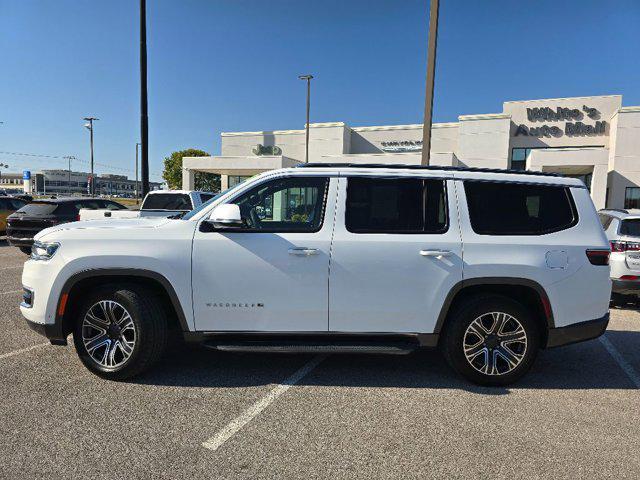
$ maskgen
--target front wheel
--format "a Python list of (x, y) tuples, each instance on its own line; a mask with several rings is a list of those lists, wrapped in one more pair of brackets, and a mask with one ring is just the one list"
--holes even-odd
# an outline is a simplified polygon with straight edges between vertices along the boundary
[(168, 332), (166, 315), (161, 306), (161, 300), (150, 290), (133, 286), (122, 287), (106, 286), (90, 292), (77, 317), (74, 332), (74, 344), (80, 359), (89, 370), (104, 378), (115, 380), (124, 380), (135, 376), (147, 370), (160, 359), (166, 345)]
[(22, 253), (23, 253), (27, 255), (31, 255), (32, 250), (31, 247), (27, 247), (21, 246), (22, 247), (18, 247)]
[(528, 371), (536, 357), (539, 346), (539, 332), (535, 321), (525, 307), (509, 298), (491, 295), (471, 299), (453, 312), (445, 332), (442, 345), (444, 354), (452, 368), (469, 380), (477, 384), (491, 386), (507, 385), (519, 379)]

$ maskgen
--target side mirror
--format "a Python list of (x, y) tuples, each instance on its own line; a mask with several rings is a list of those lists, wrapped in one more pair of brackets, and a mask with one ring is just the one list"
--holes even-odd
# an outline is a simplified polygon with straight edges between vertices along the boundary
[(210, 215), (208, 220), (215, 228), (222, 229), (229, 229), (227, 228), (235, 229), (243, 226), (239, 205), (233, 204), (224, 204), (216, 207)]

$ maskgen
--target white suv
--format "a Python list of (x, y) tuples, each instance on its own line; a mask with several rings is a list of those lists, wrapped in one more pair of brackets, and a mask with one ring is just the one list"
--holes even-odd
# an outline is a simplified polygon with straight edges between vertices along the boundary
[(620, 296), (640, 294), (640, 210), (606, 209), (598, 211), (603, 228), (611, 246), (610, 264), (613, 287), (613, 294)]
[(303, 167), (268, 172), (239, 185), (179, 219), (88, 221), (61, 225), (41, 232), (23, 271), (24, 298), (20, 309), (32, 327), (59, 345), (72, 333), (79, 357), (90, 370), (106, 378), (125, 379), (144, 371), (160, 357), (170, 334), (180, 332), (187, 340), (225, 351), (408, 353), (420, 347), (440, 347), (453, 368), (471, 381), (488, 385), (503, 385), (518, 379), (529, 369), (539, 349), (595, 338), (606, 330), (611, 286), (608, 263), (609, 247), (588, 192), (582, 181), (543, 174), (433, 167), (310, 164)]

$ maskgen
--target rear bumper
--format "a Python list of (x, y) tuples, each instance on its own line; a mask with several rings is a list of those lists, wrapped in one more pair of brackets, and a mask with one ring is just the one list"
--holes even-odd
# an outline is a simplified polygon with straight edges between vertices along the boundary
[(31, 247), (34, 241), (33, 237), (21, 237), (13, 236), (7, 231), (7, 240), (9, 245), (17, 247)]
[(609, 322), (609, 311), (604, 316), (598, 319), (582, 322), (563, 327), (549, 329), (546, 347), (551, 348), (589, 340), (599, 337), (605, 332)]
[(640, 280), (620, 280), (612, 279), (612, 293), (639, 295), (640, 293)]

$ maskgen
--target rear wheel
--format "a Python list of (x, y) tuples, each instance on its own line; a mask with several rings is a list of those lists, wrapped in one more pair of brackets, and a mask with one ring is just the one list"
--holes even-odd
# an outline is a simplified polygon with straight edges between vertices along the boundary
[(31, 253), (31, 247), (19, 246), (21, 247), (18, 247), (22, 253), (27, 254), (25, 255), (30, 255)]
[(167, 342), (167, 317), (161, 306), (161, 300), (151, 291), (143, 288), (128, 286), (123, 288), (106, 286), (91, 292), (79, 312), (74, 329), (74, 342), (78, 355), (85, 366), (94, 373), (107, 379), (122, 380), (130, 378), (147, 370), (160, 359)]
[(442, 346), (445, 356), (452, 368), (469, 380), (480, 385), (498, 386), (512, 383), (520, 378), (528, 371), (536, 357), (539, 346), (539, 332), (535, 321), (527, 310), (520, 304), (508, 298), (499, 296), (485, 296), (472, 299), (454, 311), (446, 328)]

